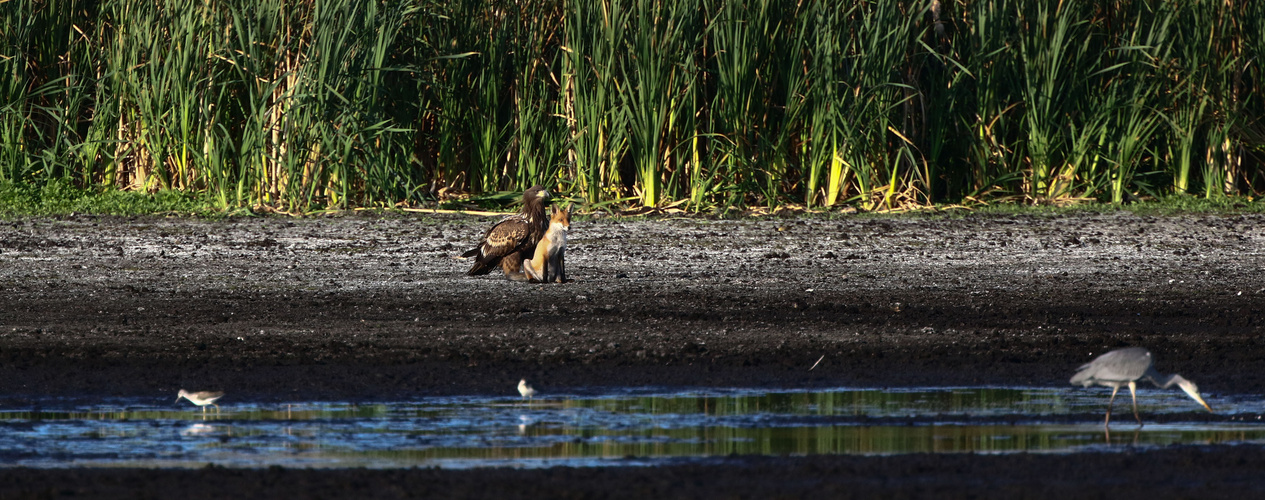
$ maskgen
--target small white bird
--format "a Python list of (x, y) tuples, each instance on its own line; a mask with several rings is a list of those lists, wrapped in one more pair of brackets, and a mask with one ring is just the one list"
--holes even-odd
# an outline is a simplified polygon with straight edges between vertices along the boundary
[(528, 385), (525, 379), (521, 379), (517, 387), (518, 390), (523, 399), (531, 399), (536, 392), (530, 385)]
[(177, 403), (181, 397), (187, 399), (196, 405), (201, 406), (205, 415), (207, 405), (211, 405), (216, 407), (218, 413), (220, 408), (214, 402), (223, 396), (224, 392), (200, 391), (191, 393), (183, 389), (180, 389), (176, 401)]

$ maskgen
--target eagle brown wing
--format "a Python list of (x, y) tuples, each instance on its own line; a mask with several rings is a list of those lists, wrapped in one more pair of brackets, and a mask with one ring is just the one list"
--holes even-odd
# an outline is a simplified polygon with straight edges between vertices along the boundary
[(487, 274), (499, 265), (502, 258), (522, 251), (530, 241), (533, 225), (527, 216), (516, 214), (503, 219), (488, 230), (483, 239), (476, 248), (466, 252), (463, 256), (476, 258), (476, 262), (466, 274), (470, 275), (480, 275)]

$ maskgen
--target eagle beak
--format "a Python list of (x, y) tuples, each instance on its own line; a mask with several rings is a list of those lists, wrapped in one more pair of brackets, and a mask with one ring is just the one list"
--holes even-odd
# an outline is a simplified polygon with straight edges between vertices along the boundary
[(546, 190), (542, 190), (541, 192), (540, 190), (539, 197), (542, 199), (550, 199), (552, 195)]

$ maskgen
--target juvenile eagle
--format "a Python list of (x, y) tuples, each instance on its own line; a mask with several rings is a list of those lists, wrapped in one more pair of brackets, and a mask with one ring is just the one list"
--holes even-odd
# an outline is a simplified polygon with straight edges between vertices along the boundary
[(523, 205), (518, 213), (504, 218), (491, 227), (476, 247), (466, 252), (462, 256), (467, 258), (474, 257), (476, 261), (467, 273), (472, 276), (487, 274), (499, 264), (507, 277), (513, 278), (523, 275), (521, 265), (524, 258), (530, 258), (533, 251), (547, 229), (549, 221), (545, 211), (545, 206), (551, 195), (542, 186), (534, 186), (523, 193)]

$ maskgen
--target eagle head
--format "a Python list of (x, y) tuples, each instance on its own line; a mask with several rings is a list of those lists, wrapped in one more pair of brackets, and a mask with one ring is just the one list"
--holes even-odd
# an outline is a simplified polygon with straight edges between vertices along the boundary
[(538, 199), (543, 203), (551, 198), (551, 194), (544, 188), (542, 186), (536, 185), (524, 192), (524, 200)]

